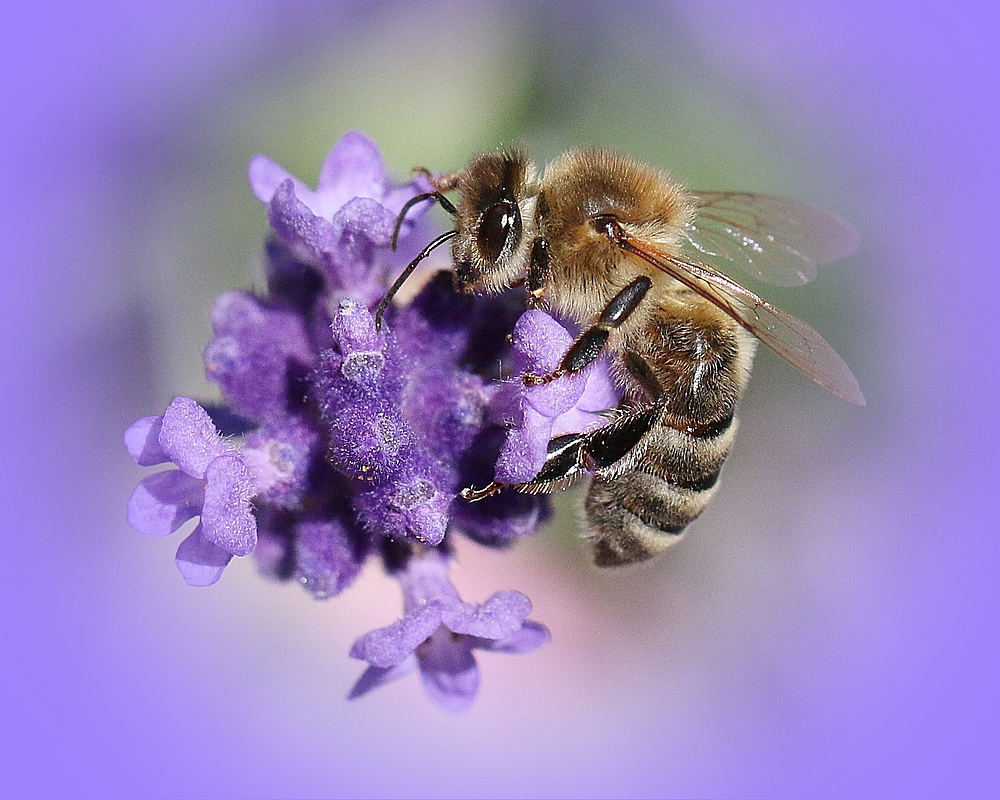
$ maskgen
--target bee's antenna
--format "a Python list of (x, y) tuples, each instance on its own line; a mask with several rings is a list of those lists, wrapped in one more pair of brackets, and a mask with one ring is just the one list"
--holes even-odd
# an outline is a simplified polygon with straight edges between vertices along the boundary
[(392, 285), (377, 307), (375, 318), (376, 330), (381, 329), (381, 324), (384, 313), (392, 298), (421, 261), (429, 255), (432, 250), (459, 234), (457, 230), (451, 230), (440, 235), (430, 243), (411, 261)]
[(397, 218), (394, 228), (391, 240), (391, 248), (394, 252), (397, 248), (398, 238), (401, 227), (407, 213), (412, 206), (419, 202), (430, 199), (434, 199), (449, 213), (453, 216), (457, 215), (457, 210), (453, 204), (440, 191), (433, 191), (416, 195), (408, 200), (403, 206)]

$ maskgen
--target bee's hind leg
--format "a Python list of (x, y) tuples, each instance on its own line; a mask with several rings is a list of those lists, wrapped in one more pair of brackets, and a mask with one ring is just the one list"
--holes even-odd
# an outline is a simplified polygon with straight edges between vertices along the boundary
[(611, 468), (615, 471), (626, 468), (635, 460), (634, 450), (641, 440), (658, 422), (663, 412), (662, 403), (651, 403), (647, 405), (633, 407), (606, 425), (590, 432), (565, 434), (550, 440), (545, 462), (537, 475), (529, 481), (518, 483), (500, 483), (495, 481), (480, 489), (470, 487), (461, 491), (462, 498), (472, 502), (477, 502), (507, 489), (529, 494), (551, 493), (568, 487), (584, 476)]
[(460, 494), (462, 498), (471, 502), (477, 502), (507, 489), (529, 494), (549, 493), (566, 487), (585, 473), (587, 464), (583, 446), (589, 434), (573, 433), (553, 438), (549, 443), (545, 463), (537, 475), (529, 481), (518, 483), (501, 483), (495, 481), (480, 489), (470, 487), (462, 490)]

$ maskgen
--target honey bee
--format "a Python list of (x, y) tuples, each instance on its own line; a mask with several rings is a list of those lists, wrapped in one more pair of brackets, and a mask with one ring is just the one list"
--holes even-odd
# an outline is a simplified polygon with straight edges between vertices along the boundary
[[(580, 324), (581, 331), (554, 372), (523, 376), (527, 384), (542, 384), (582, 370), (605, 352), (611, 355), (613, 374), (624, 398), (602, 428), (553, 438), (542, 471), (527, 483), (464, 489), (461, 496), (473, 502), (507, 488), (530, 493), (554, 491), (586, 475), (592, 476), (584, 507), (594, 559), (600, 567), (644, 561), (675, 543), (710, 500), (737, 428), (736, 405), (746, 387), (758, 339), (819, 384), (852, 404), (865, 404), (859, 385), (844, 361), (812, 327), (761, 298), (719, 270), (736, 265), (767, 282), (782, 285), (804, 284), (816, 276), (816, 265), (844, 257), (857, 246), (855, 231), (835, 216), (806, 204), (761, 194), (687, 191), (668, 175), (620, 153), (603, 149), (571, 149), (547, 165), (541, 174), (519, 149), (483, 152), (458, 174), (427, 175), (435, 191), (416, 196), (400, 212), (400, 224), (413, 203), (434, 199), (455, 217), (455, 228), (436, 238), (406, 269), (376, 310), (379, 323), (389, 300), (417, 264), (435, 248), (452, 240), (454, 286), (461, 292), (498, 292), (523, 283), (532, 307), (547, 308)], [(455, 205), (443, 193), (458, 191)]]

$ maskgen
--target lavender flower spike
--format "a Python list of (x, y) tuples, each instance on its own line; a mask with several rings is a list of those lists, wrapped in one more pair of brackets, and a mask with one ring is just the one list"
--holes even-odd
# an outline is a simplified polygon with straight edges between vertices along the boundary
[[(535, 532), (551, 513), (547, 498), (510, 491), (471, 504), (460, 496), (462, 489), (517, 475), (534, 477), (551, 436), (605, 422), (596, 412), (617, 404), (603, 364), (545, 387), (526, 387), (521, 379), (503, 380), (512, 355), (508, 334), (525, 307), (523, 289), (488, 296), (455, 293), (451, 270), (412, 280), (413, 298), (395, 297), (379, 330), (372, 315), (394, 280), (439, 232), (424, 214), (434, 203), (408, 201), (433, 189), (426, 175), (394, 183), (374, 142), (352, 130), (337, 141), (324, 162), (314, 189), (262, 155), (249, 164), (250, 184), (270, 223), (263, 290), (225, 292), (211, 315), (213, 335), (204, 352), (206, 375), (220, 389), (220, 406), (211, 415), (194, 400), (179, 396), (161, 416), (143, 417), (127, 430), (124, 443), (139, 466), (174, 466), (143, 478), (128, 503), (128, 522), (146, 536), (167, 536), (183, 526), (194, 531), (177, 547), (175, 563), (188, 585), (215, 584), (233, 557), (252, 553), (265, 578), (297, 582), (316, 599), (333, 598), (351, 585), (369, 559), (378, 553), (388, 574), (400, 581), (404, 600), (403, 619), (358, 638), (350, 654), (368, 664), (350, 694), (355, 698), (410, 671), (420, 671), (425, 691), (440, 706), (457, 713), (472, 706), (480, 681), (474, 650), (527, 654), (550, 639), (547, 628), (527, 618), (532, 603), (518, 591), (496, 592), (480, 605), (463, 602), (448, 578), (449, 559), (460, 536), (500, 550)], [(572, 341), (569, 333), (545, 313), (529, 311), (516, 326), (513, 357), (515, 372), (546, 372), (557, 365)], [(440, 269), (446, 249), (422, 265)]]
[(460, 714), (471, 707), (479, 687), (479, 670), (472, 651), (476, 649), (509, 653), (529, 653), (550, 639), (547, 627), (526, 618), (531, 609), (530, 599), (516, 591), (495, 592), (481, 606), (463, 602), (447, 576), (447, 557), (435, 548), (413, 556), (399, 575), (404, 597), (404, 618), (390, 625), (365, 634), (354, 643), (349, 655), (370, 664), (353, 687), (349, 699), (357, 698), (386, 683), (419, 669), (425, 691), (432, 700), (448, 711)]
[(422, 408), (408, 415), (403, 403), (404, 389), (410, 377), (394, 337), (376, 330), (374, 319), (367, 308), (351, 300), (342, 300), (331, 327), (335, 348), (322, 353), (315, 379), (321, 414), (333, 433), (329, 456), (338, 469), (352, 480), (356, 490), (355, 507), (365, 527), (377, 535), (412, 538), (429, 547), (440, 544), (446, 533), (450, 509), (455, 496), (454, 477), (430, 448), (441, 445), (421, 437), (412, 423), (431, 414)]
[(257, 536), (256, 523), (250, 509), (250, 501), (256, 492), (254, 476), (241, 455), (228, 449), (205, 410), (189, 398), (177, 397), (161, 417), (145, 417), (133, 424), (125, 433), (125, 445), (140, 467), (173, 462), (179, 469), (158, 472), (142, 480), (128, 502), (128, 521), (141, 533), (153, 536), (168, 536), (190, 519), (200, 515), (200, 523), (177, 549), (176, 564), (186, 582), (195, 586), (207, 586), (216, 582), (233, 555), (245, 556), (255, 548)]

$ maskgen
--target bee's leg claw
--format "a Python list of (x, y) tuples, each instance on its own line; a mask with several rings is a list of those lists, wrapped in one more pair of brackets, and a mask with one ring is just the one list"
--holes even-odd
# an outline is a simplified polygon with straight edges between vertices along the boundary
[(477, 489), (473, 487), (468, 487), (461, 490), (460, 495), (462, 498), (470, 502), (477, 502), (497, 494), (503, 489), (506, 484), (498, 483), (494, 481), (481, 489)]
[(545, 385), (561, 377), (567, 372), (561, 368), (549, 373), (541, 375), (526, 372), (523, 376), (523, 383), (528, 386), (532, 386)]
[(458, 175), (450, 173), (434, 173), (422, 166), (412, 168), (414, 173), (424, 176), (437, 191), (441, 192), (452, 191), (457, 187), (458, 179)]

